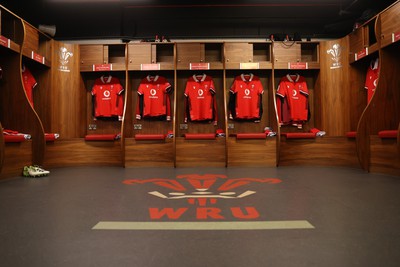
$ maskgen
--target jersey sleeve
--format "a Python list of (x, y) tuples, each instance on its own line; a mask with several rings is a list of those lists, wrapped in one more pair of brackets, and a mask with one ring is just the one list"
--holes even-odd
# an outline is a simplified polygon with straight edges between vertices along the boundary
[(309, 93), (308, 89), (307, 84), (304, 78), (300, 78), (302, 79), (301, 84), (302, 82), (302, 86), (300, 90), (299, 89), (300, 93), (301, 93), (307, 96), (309, 95)]
[(97, 87), (95, 84), (92, 88), (91, 92), (92, 96), (95, 96), (97, 93)]
[(212, 78), (211, 77), (210, 84), (210, 90), (214, 95), (216, 92), (216, 91), (214, 83)]
[(285, 85), (285, 82), (283, 81), (281, 81), (278, 86), (278, 88), (276, 94), (281, 97), (284, 98), (286, 97), (286, 93), (287, 93)]

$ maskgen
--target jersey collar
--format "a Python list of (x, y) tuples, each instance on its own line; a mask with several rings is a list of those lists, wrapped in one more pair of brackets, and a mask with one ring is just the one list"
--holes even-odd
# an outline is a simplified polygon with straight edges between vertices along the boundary
[[(252, 73), (248, 74), (241, 74), (241, 78), (244, 82), (248, 82), (247, 81), (251, 82), (254, 76)], [(244, 77), (247, 75), (248, 77), (249, 74), (250, 77), (248, 80)]]
[(156, 82), (158, 80), (159, 76), (158, 75), (154, 76), (149, 75), (146, 77), (149, 82), (153, 82), (151, 81)]
[(194, 81), (199, 82), (201, 81), (202, 83), (206, 78), (206, 74), (203, 74), (201, 79), (200, 80), (196, 77), (198, 76), (200, 76), (195, 74), (193, 76)]
[(375, 58), (377, 59), (371, 61), (370, 66), (371, 69), (374, 70), (378, 69), (379, 65), (379, 58)]
[(300, 78), (300, 75), (298, 74), (295, 75), (296, 77), (295, 81), (293, 81), (293, 80), (290, 74), (287, 74), (286, 76), (289, 81), (291, 82), (298, 82)]
[(112, 77), (110, 74), (108, 77), (103, 75), (102, 77), (101, 75), (101, 81), (104, 83), (110, 83), (110, 82), (112, 78)]

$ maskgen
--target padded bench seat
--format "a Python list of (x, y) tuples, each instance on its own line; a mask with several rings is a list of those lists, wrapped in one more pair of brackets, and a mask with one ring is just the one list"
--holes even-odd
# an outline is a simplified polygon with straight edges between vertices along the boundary
[(352, 132), (348, 132), (346, 133), (346, 137), (351, 138), (356, 138), (357, 132), (355, 131), (350, 131)]
[(4, 135), (4, 142), (7, 143), (17, 143), (25, 141), (27, 139), (22, 135)]
[(378, 136), (381, 138), (397, 138), (398, 134), (398, 131), (396, 130), (385, 130), (378, 132)]

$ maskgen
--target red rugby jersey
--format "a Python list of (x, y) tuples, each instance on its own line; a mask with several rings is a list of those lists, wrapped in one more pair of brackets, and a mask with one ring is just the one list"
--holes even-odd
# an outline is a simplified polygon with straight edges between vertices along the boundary
[(143, 78), (140, 84), (137, 92), (139, 96), (137, 101), (136, 116), (137, 119), (148, 118), (154, 118), (156, 117), (163, 118), (165, 117), (167, 121), (171, 120), (171, 113), (170, 96), (169, 94), (172, 90), (171, 84), (167, 80), (167, 79), (161, 76), (152, 76), (148, 75), (147, 77)]
[(95, 97), (94, 101), (95, 113), (95, 117), (103, 117), (122, 116), (123, 110), (123, 101), (122, 94), (124, 89), (120, 83), (119, 79), (111, 76), (102, 76), (96, 79), (94, 84), (92, 88), (91, 94)]
[[(276, 94), (280, 97), (287, 101), (287, 106), (289, 110), (290, 121), (295, 122), (302, 122), (308, 120), (308, 97), (309, 93), (305, 78), (297, 74), (295, 75), (289, 75), (289, 74), (281, 78), (278, 89)], [(288, 119), (280, 117), (280, 122), (284, 121), (288, 121)], [(282, 114), (277, 113), (282, 116)]]
[(185, 123), (189, 117), (189, 121), (197, 121), (214, 120), (215, 124), (217, 121), (217, 116), (216, 101), (215, 96), (216, 92), (214, 84), (212, 77), (205, 74), (201, 75), (194, 75), (188, 78), (184, 94), (186, 98), (185, 105)]
[(22, 69), (22, 75), (24, 88), (29, 101), (31, 103), (32, 107), (34, 106), (33, 99), (33, 90), (37, 85), (37, 83), (34, 77), (28, 68), (24, 67)]
[(229, 101), (230, 111), (230, 118), (237, 119), (251, 119), (260, 120), (263, 112), (262, 105), (262, 95), (264, 91), (262, 84), (258, 76), (251, 74), (246, 75), (242, 74), (236, 77), (230, 89), (230, 97)]
[(377, 85), (379, 74), (379, 60), (378, 58), (376, 59), (371, 61), (367, 71), (365, 83), (365, 88), (367, 91), (367, 99), (368, 103), (370, 102), (373, 95), (375, 91)]

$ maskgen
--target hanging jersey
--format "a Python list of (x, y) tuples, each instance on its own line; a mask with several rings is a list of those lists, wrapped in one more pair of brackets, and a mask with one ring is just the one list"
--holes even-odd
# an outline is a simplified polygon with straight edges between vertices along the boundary
[(236, 77), (230, 90), (230, 97), (229, 101), (230, 113), (230, 119), (260, 120), (263, 112), (262, 105), (262, 95), (264, 91), (262, 84), (258, 76), (252, 74), (246, 75), (242, 74)]
[(186, 97), (185, 102), (185, 121), (186, 123), (188, 118), (191, 121), (201, 121), (212, 120), (217, 121), (217, 117), (215, 95), (216, 91), (215, 90), (214, 83), (212, 77), (205, 74), (201, 75), (194, 75), (187, 80), (184, 96)]
[(368, 103), (369, 103), (375, 91), (377, 85), (379, 74), (379, 60), (378, 58), (376, 59), (371, 61), (367, 71), (365, 84), (365, 88), (367, 91), (367, 99)]
[(138, 98), (136, 112), (136, 119), (149, 118), (158, 118), (162, 119), (171, 120), (171, 115), (170, 96), (169, 94), (172, 90), (171, 84), (163, 77), (159, 76), (152, 76), (148, 75), (146, 78), (142, 79), (138, 89)]
[(32, 107), (34, 106), (33, 99), (33, 89), (37, 86), (37, 82), (28, 68), (24, 67), (22, 70), (22, 75), (24, 88), (29, 101), (31, 103)]
[[(289, 74), (284, 77), (282, 77), (277, 90), (277, 95), (287, 101), (288, 112), (290, 115), (290, 121), (295, 122), (300, 122), (308, 120), (308, 97), (309, 93), (305, 79), (299, 75), (289, 75)], [(283, 121), (281, 117), (280, 119), (281, 123)]]
[(100, 78), (96, 79), (93, 87), (91, 93), (94, 97), (95, 117), (103, 117), (122, 116), (123, 110), (123, 101), (122, 94), (124, 89), (120, 83), (119, 79), (111, 76), (101, 76)]

